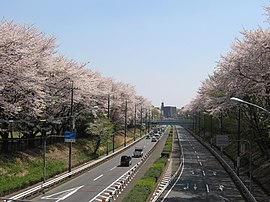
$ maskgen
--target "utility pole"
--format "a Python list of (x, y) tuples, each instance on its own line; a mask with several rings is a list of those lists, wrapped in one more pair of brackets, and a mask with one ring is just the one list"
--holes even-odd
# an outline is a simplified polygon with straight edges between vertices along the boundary
[(141, 105), (140, 116), (141, 121), (140, 126), (140, 138), (142, 135), (142, 121), (143, 123), (142, 116), (142, 107)]
[[(107, 110), (107, 116), (109, 122), (110, 116), (110, 94), (108, 94), (108, 110), (107, 108), (108, 112)], [(109, 148), (107, 147), (109, 147), (108, 143), (109, 144), (108, 142), (109, 134), (107, 134), (106, 150), (106, 152), (107, 156), (109, 153)]]
[(144, 134), (147, 134), (148, 126), (148, 122), (147, 124), (148, 118), (148, 111), (146, 108), (145, 119), (145, 130)]
[(124, 147), (126, 147), (126, 143), (127, 129), (127, 101), (126, 99), (125, 106), (125, 126), (124, 130), (125, 128), (124, 133)]
[(136, 139), (136, 105), (135, 103), (135, 108), (134, 121), (134, 142)]
[[(71, 87), (71, 99), (70, 114), (71, 132), (72, 131), (76, 130), (75, 129), (75, 124), (73, 112), (74, 100), (73, 101), (74, 97), (74, 84), (72, 80)], [(69, 172), (71, 172), (72, 164), (72, 142), (69, 142)]]
[(109, 120), (110, 116), (110, 94), (108, 94), (108, 107), (107, 111), (108, 109), (107, 113), (107, 117)]

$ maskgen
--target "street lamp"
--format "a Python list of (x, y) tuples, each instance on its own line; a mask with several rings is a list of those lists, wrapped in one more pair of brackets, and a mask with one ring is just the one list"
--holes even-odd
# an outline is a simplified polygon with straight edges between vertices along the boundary
[[(237, 175), (239, 175), (240, 159), (240, 121), (241, 115), (240, 106), (237, 107), (239, 107), (238, 112), (238, 138), (237, 142), (238, 140), (237, 155)], [(234, 103), (236, 103), (240, 105), (241, 104), (245, 104), (255, 107), (264, 111), (269, 115), (270, 115), (270, 112), (266, 109), (262, 107), (252, 103), (248, 102), (236, 97), (231, 97), (230, 100)]]
[(260, 109), (264, 111), (270, 115), (270, 111), (269, 111), (266, 109), (257, 105), (243, 100), (239, 98), (233, 97), (232, 97), (229, 99), (233, 102), (237, 103), (241, 103), (249, 105)]

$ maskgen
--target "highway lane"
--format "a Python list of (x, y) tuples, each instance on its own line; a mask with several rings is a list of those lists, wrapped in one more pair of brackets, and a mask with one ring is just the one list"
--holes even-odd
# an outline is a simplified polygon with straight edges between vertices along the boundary
[(183, 155), (183, 166), (177, 180), (166, 194), (161, 198), (157, 201), (173, 202), (174, 201), (216, 201), (245, 201), (237, 188), (227, 173), (211, 153), (183, 128), (179, 126), (177, 130), (179, 136), (181, 148)]
[(63, 201), (67, 202), (72, 201), (89, 201), (93, 198), (112, 183), (126, 172), (134, 165), (142, 159), (140, 158), (132, 158), (132, 165), (128, 167), (120, 167), (120, 157), (123, 155), (128, 155), (132, 156), (135, 146), (140, 146), (144, 147), (144, 154), (151, 150), (151, 148), (157, 143), (145, 138), (136, 144), (127, 149), (120, 154), (116, 156), (102, 164), (79, 176), (49, 191), (44, 195), (37, 197), (32, 201)]

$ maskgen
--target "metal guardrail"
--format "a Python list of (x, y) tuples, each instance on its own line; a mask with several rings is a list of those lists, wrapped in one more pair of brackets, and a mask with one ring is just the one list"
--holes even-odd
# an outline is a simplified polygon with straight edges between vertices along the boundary
[(35, 186), (11, 197), (4, 197), (0, 198), (2, 200), (5, 202), (11, 202), (28, 201), (26, 200), (22, 200), (24, 199), (38, 193), (43, 191), (46, 188), (52, 187), (54, 185), (66, 179), (70, 178), (70, 177), (78, 174), (87, 169), (89, 169), (98, 165), (101, 163), (102, 163), (116, 155), (123, 151), (132, 146), (146, 137), (144, 136), (129, 144), (125, 147), (121, 148), (113, 153), (109, 154), (109, 155), (102, 158), (86, 164), (77, 168), (72, 171), (61, 175), (46, 182)]

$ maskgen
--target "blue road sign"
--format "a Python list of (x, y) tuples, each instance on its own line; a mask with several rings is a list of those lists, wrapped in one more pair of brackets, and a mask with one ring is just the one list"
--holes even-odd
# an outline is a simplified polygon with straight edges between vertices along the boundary
[(65, 142), (75, 142), (76, 136), (76, 132), (74, 131), (66, 131), (65, 130), (64, 135)]

